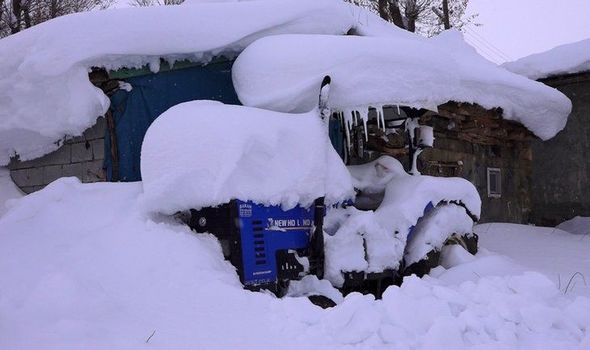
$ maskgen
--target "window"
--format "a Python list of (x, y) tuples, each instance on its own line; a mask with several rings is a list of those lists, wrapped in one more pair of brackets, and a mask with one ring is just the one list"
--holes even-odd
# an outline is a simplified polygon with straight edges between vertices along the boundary
[(501, 169), (497, 168), (487, 168), (487, 183), (488, 197), (497, 198), (501, 198)]

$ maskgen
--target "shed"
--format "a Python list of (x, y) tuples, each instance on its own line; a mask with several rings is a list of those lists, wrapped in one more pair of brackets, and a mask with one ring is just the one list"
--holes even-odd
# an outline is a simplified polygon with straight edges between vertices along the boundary
[[(11, 57), (11, 63), (1, 69), (0, 98), (10, 101), (6, 111), (0, 111), (0, 163), (10, 161), (11, 174), (16, 184), (26, 192), (36, 191), (61, 176), (76, 176), (85, 181), (140, 181), (139, 164), (141, 142), (149, 124), (161, 113), (175, 104), (194, 99), (212, 99), (224, 102), (277, 110), (290, 106), (285, 112), (304, 112), (317, 103), (317, 88), (325, 73), (333, 76), (335, 86), (330, 100), (335, 114), (354, 111), (367, 116), (367, 128), (375, 130), (364, 142), (356, 135), (354, 151), (359, 161), (373, 159), (378, 152), (405, 159), (408, 155), (399, 134), (380, 134), (376, 112), (382, 110), (383, 122), (394, 128), (405, 118), (418, 111), (415, 121), (435, 128), (435, 148), (424, 151), (419, 164), (423, 173), (439, 176), (462, 176), (474, 182), (484, 199), (482, 220), (527, 222), (530, 212), (530, 141), (535, 135), (548, 139), (562, 128), (571, 105), (563, 95), (543, 85), (508, 72), (484, 60), (465, 44), (457, 32), (431, 39), (424, 39), (398, 29), (357, 7), (334, 0), (280, 2), (266, 1), (191, 5), (145, 9), (128, 9), (66, 16), (0, 41), (0, 57)], [(151, 31), (149, 42), (136, 30), (96, 35), (92, 26), (124, 28), (130, 15)], [(347, 123), (333, 119), (331, 134), (333, 144), (341, 151)], [(34, 89), (8, 90), (7, 86), (18, 80), (26, 81)], [(88, 33), (67, 37), (72, 29), (89, 26)], [(195, 17), (210, 22), (210, 26), (196, 27)], [(59, 87), (54, 96), (44, 96), (46, 89)], [(41, 40), (48, 33), (56, 35), (53, 43)], [(250, 60), (256, 64), (236, 66), (236, 57), (243, 62)], [(249, 54), (269, 43), (273, 45), (254, 55)], [(327, 61), (319, 63), (313, 57), (325, 57)], [(35, 97), (36, 102), (31, 109), (27, 103)], [(297, 69), (284, 69), (291, 64), (298, 64)], [(318, 45), (318, 40), (325, 40), (326, 46)], [(336, 39), (347, 33), (347, 39)]]
[(590, 217), (590, 50), (590, 39), (560, 46), (545, 52), (529, 56), (504, 65), (507, 69), (539, 81), (562, 92), (572, 101), (573, 108), (565, 128), (553, 138), (546, 141), (536, 140), (532, 142), (533, 165), (532, 170), (532, 205), (531, 222), (540, 225), (553, 226), (577, 216)]

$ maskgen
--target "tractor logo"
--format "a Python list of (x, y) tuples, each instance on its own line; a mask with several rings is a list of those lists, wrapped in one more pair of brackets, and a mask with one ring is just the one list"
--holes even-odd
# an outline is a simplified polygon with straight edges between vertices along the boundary
[(244, 203), (239, 205), (239, 216), (244, 218), (253, 216), (252, 215), (252, 206), (253, 205)]
[(281, 231), (285, 232), (289, 230), (306, 230), (310, 228), (312, 224), (311, 219), (281, 219), (267, 218), (267, 225), (266, 230), (275, 231)]

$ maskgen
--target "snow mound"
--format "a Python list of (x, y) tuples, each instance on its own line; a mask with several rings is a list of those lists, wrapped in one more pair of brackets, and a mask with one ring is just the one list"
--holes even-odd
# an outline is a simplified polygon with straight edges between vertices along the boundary
[(531, 79), (541, 79), (553, 76), (578, 73), (586, 71), (590, 71), (590, 38), (578, 42), (562, 45), (541, 53), (534, 54), (517, 60), (512, 62), (504, 63), (503, 67), (515, 73), (526, 76)]
[(9, 202), (10, 200), (19, 198), (24, 195), (13, 182), (10, 176), (9, 170), (6, 168), (0, 167), (0, 217), (8, 210)]
[(281, 205), (285, 208), (291, 208), (299, 204), (304, 206), (311, 205), (316, 198), (325, 197), (327, 204), (335, 203), (351, 198), (354, 194), (349, 173), (329, 141), (326, 127), (321, 120), (317, 110), (303, 114), (286, 114), (248, 107), (227, 105), (212, 101), (195, 101), (177, 105), (162, 114), (148, 129), (142, 146), (141, 163), (145, 205), (148, 210), (170, 214), (180, 210), (213, 206), (226, 203), (233, 199), (248, 200), (267, 205)]
[(459, 32), (450, 31), (428, 40), (396, 31), (390, 31), (385, 35), (374, 37), (316, 35), (282, 35), (263, 38), (255, 42), (240, 54), (233, 68), (233, 81), (240, 100), (245, 105), (285, 112), (303, 112), (313, 107), (317, 98), (315, 88), (326, 74), (332, 77), (329, 105), (332, 109), (342, 111), (348, 116), (350, 110), (358, 110), (365, 115), (368, 105), (379, 109), (383, 105), (403, 105), (437, 110), (437, 106), (450, 101), (476, 103), (486, 108), (502, 107), (504, 118), (519, 122), (543, 139), (551, 138), (564, 127), (571, 108), (570, 100), (558, 91), (505, 70), (484, 59), (465, 43)]
[[(587, 349), (590, 344), (590, 298), (564, 298), (551, 281), (542, 275), (507, 269), (500, 275), (483, 275), (482, 268), (493, 269), (497, 261), (482, 257), (449, 269), (438, 278), (406, 278), (402, 287), (390, 287), (380, 301), (355, 293), (338, 300), (339, 306), (326, 310), (314, 306), (305, 298), (276, 299), (272, 295), (244, 291), (232, 266), (224, 260), (219, 243), (210, 235), (193, 233), (185, 226), (144, 216), (140, 208), (141, 185), (136, 183), (82, 184), (74, 178), (58, 179), (45, 188), (18, 201), (0, 221), (0, 349), (127, 349), (243, 349), (418, 349), (431, 350), (443, 347), (453, 349)], [(298, 289), (303, 294), (313, 284), (328, 294), (329, 285), (309, 279)], [(453, 282), (447, 282), (445, 275), (462, 267)]]
[(542, 272), (557, 285), (562, 292), (568, 295), (577, 295), (590, 296), (590, 257), (588, 253), (590, 249), (590, 240), (585, 234), (569, 233), (558, 228), (496, 223), (476, 225), (475, 231), (479, 236), (479, 242), (480, 246), (509, 257), (526, 267)]
[(365, 193), (376, 193), (383, 192), (390, 181), (395, 177), (404, 176), (408, 175), (400, 162), (396, 159), (390, 156), (381, 156), (381, 157), (371, 162), (360, 165), (349, 165), (347, 167), (353, 178), (353, 183), (355, 188)]
[(337, 0), (287, 0), (283, 1), (259, 1), (228, 3), (205, 3), (188, 6), (158, 6), (142, 8), (127, 8), (81, 13), (56, 18), (0, 40), (0, 145), (0, 165), (6, 164), (16, 152), (22, 160), (37, 158), (58, 148), (55, 142), (67, 135), (79, 135), (105, 113), (109, 105), (108, 98), (89, 82), (88, 71), (92, 66), (113, 69), (123, 67), (139, 67), (148, 63), (154, 72), (159, 69), (160, 57), (172, 62), (184, 59), (197, 62), (205, 62), (218, 55), (234, 56), (252, 42), (263, 36), (289, 33), (312, 34), (344, 34), (357, 23), (353, 8)]
[(462, 178), (444, 178), (421, 175), (407, 175), (395, 178), (388, 183), (383, 201), (375, 213), (384, 227), (411, 226), (415, 224), (419, 218), (423, 216), (425, 207), (429, 203), (435, 206), (442, 202), (455, 202), (463, 205), (475, 219), (481, 216), (481, 200), (476, 188), (471, 182)]
[(572, 219), (565, 221), (560, 224), (556, 226), (556, 228), (570, 233), (577, 234), (586, 235), (590, 234), (590, 217), (583, 217), (577, 216)]

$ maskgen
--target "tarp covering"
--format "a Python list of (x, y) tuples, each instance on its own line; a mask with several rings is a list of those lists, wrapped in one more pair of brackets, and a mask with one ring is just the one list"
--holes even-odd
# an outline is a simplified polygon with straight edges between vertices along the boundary
[(231, 79), (231, 61), (222, 61), (211, 64), (133, 77), (125, 79), (132, 87), (132, 91), (118, 90), (111, 98), (111, 109), (115, 122), (115, 131), (117, 139), (119, 162), (118, 177), (113, 171), (110, 136), (108, 130), (105, 139), (105, 167), (108, 181), (141, 181), (140, 166), (140, 159), (141, 147), (145, 133), (153, 121), (170, 107), (183, 102), (200, 99), (216, 100), (229, 104), (239, 104)]

